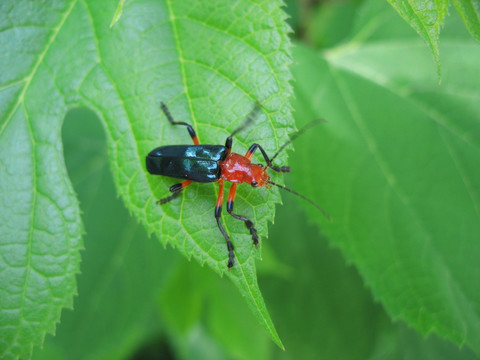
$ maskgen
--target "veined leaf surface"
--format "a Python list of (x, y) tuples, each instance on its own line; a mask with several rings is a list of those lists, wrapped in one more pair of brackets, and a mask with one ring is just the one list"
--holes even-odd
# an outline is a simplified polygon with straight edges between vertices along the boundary
[[(46, 332), (53, 332), (63, 307), (71, 307), (76, 288), (75, 275), (79, 270), (82, 229), (79, 206), (69, 180), (62, 154), (61, 128), (66, 112), (73, 107), (88, 107), (100, 117), (107, 134), (110, 164), (118, 192), (129, 210), (164, 244), (170, 243), (186, 256), (206, 264), (220, 274), (225, 273), (227, 255), (225, 242), (218, 231), (213, 214), (216, 190), (212, 185), (192, 185), (179, 200), (160, 208), (155, 200), (168, 194), (168, 189), (175, 181), (147, 174), (144, 163), (146, 154), (155, 147), (167, 144), (189, 144), (186, 130), (169, 125), (159, 110), (159, 100), (167, 103), (175, 120), (191, 122), (203, 143), (222, 144), (227, 136), (239, 125), (257, 102), (261, 103), (263, 111), (252, 128), (246, 130), (235, 139), (234, 150), (243, 153), (252, 142), (260, 142), (271, 153), (285, 140), (293, 124), (287, 99), (291, 92), (289, 85), (289, 42), (280, 1), (251, 2), (241, 0), (233, 3), (220, 1), (133, 1), (124, 5), (122, 14), (113, 28), (109, 27), (118, 3), (111, 1), (85, 1), (67, 0), (44, 2), (22, 1), (5, 1), (0, 4), (0, 70), (0, 315), (0, 357), (5, 358), (28, 358), (34, 345), (40, 345)], [(255, 249), (243, 225), (225, 218), (224, 222), (236, 247), (237, 265), (227, 274), (240, 290), (262, 325), (277, 344), (281, 345), (256, 282), (255, 259), (260, 258), (260, 249)], [(254, 220), (261, 237), (266, 239), (267, 221), (273, 221), (275, 203), (280, 200), (276, 191), (240, 189), (236, 210)]]

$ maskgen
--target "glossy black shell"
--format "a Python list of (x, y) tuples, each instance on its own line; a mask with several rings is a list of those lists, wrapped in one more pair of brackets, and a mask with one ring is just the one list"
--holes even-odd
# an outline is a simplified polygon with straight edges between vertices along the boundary
[(227, 154), (227, 147), (220, 145), (170, 145), (156, 148), (149, 153), (146, 158), (146, 167), (149, 173), (156, 175), (161, 175), (186, 180), (190, 180), (203, 183), (214, 182), (220, 179), (221, 173), (221, 169), (218, 163), (226, 158)]

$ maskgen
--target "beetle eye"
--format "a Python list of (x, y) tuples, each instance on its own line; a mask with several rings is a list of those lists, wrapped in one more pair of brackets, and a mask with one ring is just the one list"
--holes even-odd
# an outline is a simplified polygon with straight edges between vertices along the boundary
[(251, 184), (253, 187), (257, 187), (258, 185), (258, 183), (254, 181), (253, 180)]

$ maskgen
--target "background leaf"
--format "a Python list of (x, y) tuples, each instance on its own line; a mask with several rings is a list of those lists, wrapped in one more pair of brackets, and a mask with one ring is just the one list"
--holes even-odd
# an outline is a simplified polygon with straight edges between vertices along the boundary
[[(428, 64), (428, 55), (419, 43), (386, 35), (400, 33), (396, 28), (404, 25), (376, 12), (370, 12), (368, 3), (365, 10), (372, 17), (363, 23), (369, 25), (368, 31), (360, 26), (353, 35), (353, 41), (336, 50), (323, 54), (298, 46), (294, 54), (297, 64), (294, 68), (297, 118), (299, 125), (316, 116), (327, 118), (330, 123), (299, 140), (292, 161), (298, 167), (292, 170), (292, 187), (303, 189), (326, 208), (334, 219), (334, 223), (321, 227), (333, 242), (358, 269), (376, 298), (381, 301), (392, 318), (401, 318), (424, 334), (434, 332), (459, 344), (465, 343), (478, 354), (480, 333), (478, 313), (479, 282), (476, 262), (480, 249), (476, 240), (480, 235), (478, 182), (480, 153), (478, 145), (479, 91), (478, 82), (472, 81), (478, 72), (479, 47), (466, 33), (462, 35), (455, 19), (445, 27), (453, 32), (445, 32), (441, 48), (445, 65), (445, 75), (440, 87)], [(322, 223), (321, 214), (311, 213), (311, 218)], [(315, 166), (308, 162), (315, 153)]]
[[(456, 345), (431, 334), (426, 338), (400, 321), (393, 323), (381, 305), (373, 301), (369, 290), (364, 285), (364, 281), (353, 266), (346, 265), (343, 255), (338, 249), (331, 248), (326, 238), (319, 233), (319, 229), (311, 219), (316, 210), (305, 206), (291, 196), (285, 195), (285, 204), (277, 209), (276, 222), (271, 228), (272, 247), (271, 251), (280, 263), (291, 270), (280, 277), (277, 265), (274, 271), (265, 274), (259, 266), (259, 280), (277, 326), (286, 348), (286, 352), (274, 347), (268, 359), (294, 359), (299, 358), (379, 360), (384, 359), (478, 359), (466, 346), (460, 351)], [(303, 141), (299, 139), (296, 154), (300, 152)], [(328, 127), (330, 122), (319, 126)], [(332, 225), (327, 223), (322, 230)]]
[[(444, 23), (448, 11), (449, 1), (445, 0), (434, 1), (434, 0), (387, 0), (391, 4), (404, 20), (408, 22), (413, 29), (425, 40), (433, 53), (440, 79), (442, 78), (441, 73), (439, 45), (439, 39), (440, 31)], [(480, 3), (476, 0), (452, 0), (466, 27), (474, 38), (480, 42)], [(380, 8), (383, 5), (379, 4)]]
[(460, 15), (467, 28), (473, 37), (478, 41), (480, 41), (480, 4), (478, 0), (452, 0), (453, 4)]
[(448, 7), (448, 0), (415, 0), (411, 1), (407, 0), (388, 0), (389, 2), (395, 9), (425, 41), (430, 48), (434, 56), (440, 78), (441, 76), (440, 66), (439, 39), (439, 34), (447, 13)]

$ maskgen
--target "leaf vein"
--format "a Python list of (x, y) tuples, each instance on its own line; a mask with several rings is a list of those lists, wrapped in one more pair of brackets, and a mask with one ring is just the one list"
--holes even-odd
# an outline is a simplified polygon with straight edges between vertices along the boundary
[(63, 26), (66, 20), (71, 13), (74, 7), (78, 0), (73, 0), (70, 6), (63, 15), (58, 24), (54, 29), (53, 27), (52, 33), (47, 42), (43, 51), (39, 55), (37, 60), (28, 76), (24, 78), (25, 84), (19, 96), (15, 105), (7, 116), (6, 120), (0, 128), (0, 135), (1, 137), (6, 127), (11, 120), (15, 112), (18, 108), (20, 104), (24, 101), (24, 97), (26, 92), (30, 85), (32, 80), (37, 72), (38, 69), (42, 63), (51, 46), (55, 40), (59, 32)]

